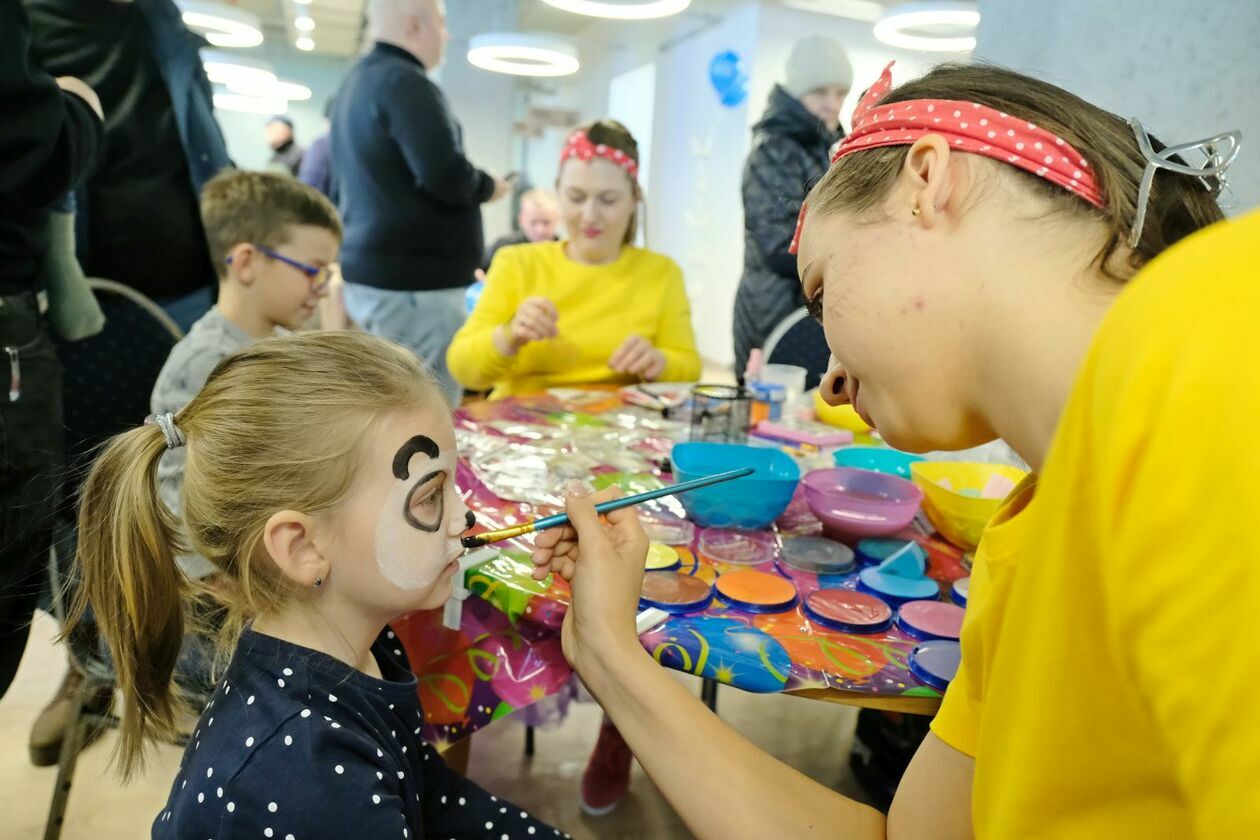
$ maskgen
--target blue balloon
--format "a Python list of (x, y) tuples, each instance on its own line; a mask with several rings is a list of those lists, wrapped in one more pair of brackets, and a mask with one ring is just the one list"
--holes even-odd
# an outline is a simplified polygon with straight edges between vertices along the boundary
[(476, 281), (467, 288), (465, 298), (466, 310), (468, 314), (472, 313), (485, 287), (484, 281)]
[(747, 99), (749, 78), (741, 58), (735, 51), (725, 51), (714, 56), (709, 67), (710, 79), (722, 105), (733, 108), (742, 104)]

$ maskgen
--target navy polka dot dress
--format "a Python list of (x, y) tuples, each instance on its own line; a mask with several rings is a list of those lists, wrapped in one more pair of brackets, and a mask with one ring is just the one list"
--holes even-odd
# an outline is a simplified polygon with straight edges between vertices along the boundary
[(417, 682), (391, 630), (384, 633), (371, 648), (385, 679), (377, 680), (327, 655), (248, 630), (241, 639), (227, 673), (198, 722), (167, 803), (152, 825), (153, 839), (237, 840), (241, 838), (288, 840), (374, 840), (392, 838), (488, 838), (498, 840), (558, 837), (562, 834), (452, 772), (433, 748), (420, 739), (423, 717), (416, 691)]

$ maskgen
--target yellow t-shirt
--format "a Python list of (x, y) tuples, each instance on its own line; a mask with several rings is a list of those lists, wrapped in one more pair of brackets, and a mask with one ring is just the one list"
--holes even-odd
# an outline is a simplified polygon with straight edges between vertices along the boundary
[(1255, 522), (1260, 516), (1260, 346), (1254, 335), (1260, 306), (1260, 212), (1196, 234), (1151, 263), (1125, 289), (1105, 318), (1077, 378), (1040, 477), (1020, 486), (987, 532), (977, 555), (962, 641), (964, 663), (931, 727), (942, 740), (976, 759), (972, 804), (975, 833), (981, 838), (1233, 838), (1260, 835), (1260, 591)]
[[(457, 380), (472, 390), (494, 389), (494, 398), (539, 391), (558, 386), (597, 383), (627, 384), (635, 379), (614, 373), (608, 366), (609, 359), (630, 335), (640, 335), (665, 354), (666, 366), (659, 381), (696, 381), (701, 370), (692, 328), (690, 309), (680, 268), (669, 257), (627, 245), (614, 263), (598, 266), (579, 264), (567, 258), (562, 242), (510, 246), (497, 252), (476, 308), (454, 338), (447, 355), (448, 368)], [(559, 311), (558, 338), (528, 344), (514, 357), (503, 356), (494, 346), (493, 329), (508, 322), (524, 299), (535, 296), (550, 298)]]

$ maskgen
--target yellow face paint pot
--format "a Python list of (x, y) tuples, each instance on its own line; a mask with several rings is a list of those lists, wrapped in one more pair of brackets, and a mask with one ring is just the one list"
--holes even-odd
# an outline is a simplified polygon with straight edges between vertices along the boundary
[(651, 543), (646, 557), (645, 566), (646, 571), (671, 571), (679, 568), (681, 564), (679, 554), (673, 547), (659, 543)]

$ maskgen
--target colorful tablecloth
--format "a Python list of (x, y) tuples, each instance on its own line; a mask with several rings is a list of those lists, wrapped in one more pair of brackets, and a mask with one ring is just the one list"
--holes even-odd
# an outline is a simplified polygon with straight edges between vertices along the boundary
[[(596, 490), (614, 483), (632, 493), (669, 483), (668, 456), (674, 441), (686, 439), (686, 427), (645, 409), (624, 406), (614, 392), (569, 391), (466, 406), (455, 414), (461, 457), (456, 483), (481, 524), (494, 529), (556, 512), (569, 482), (579, 480)], [(504, 544), (498, 557), (468, 573), (465, 584), (474, 594), (465, 601), (460, 630), (443, 629), (440, 611), (417, 613), (395, 623), (418, 677), (432, 742), (452, 742), (491, 722), (561, 690), (572, 676), (561, 651), (559, 630), (569, 603), (569, 588), (562, 579), (532, 580), (528, 541), (522, 540)], [(640, 638), (645, 648), (664, 666), (750, 691), (763, 693), (826, 688), (881, 695), (938, 695), (907, 671), (906, 658), (917, 642), (895, 629), (867, 636), (837, 632), (808, 621), (799, 606), (782, 613), (754, 614), (732, 609), (715, 599), (703, 612), (675, 617)], [(780, 571), (772, 556), (758, 566), (728, 566), (701, 555), (696, 544), (702, 529), (696, 529), (696, 539), (678, 549), (684, 572), (709, 580), (734, 569), (756, 568), (789, 577), (802, 599), (820, 587), (854, 588), (856, 575), (824, 576)], [(909, 529), (900, 536), (918, 541), (929, 553), (929, 575), (944, 586), (967, 574), (958, 548)], [(822, 531), (800, 492), (773, 528), (777, 539)], [(644, 513), (668, 520), (684, 516), (678, 499), (669, 498), (644, 506)]]

